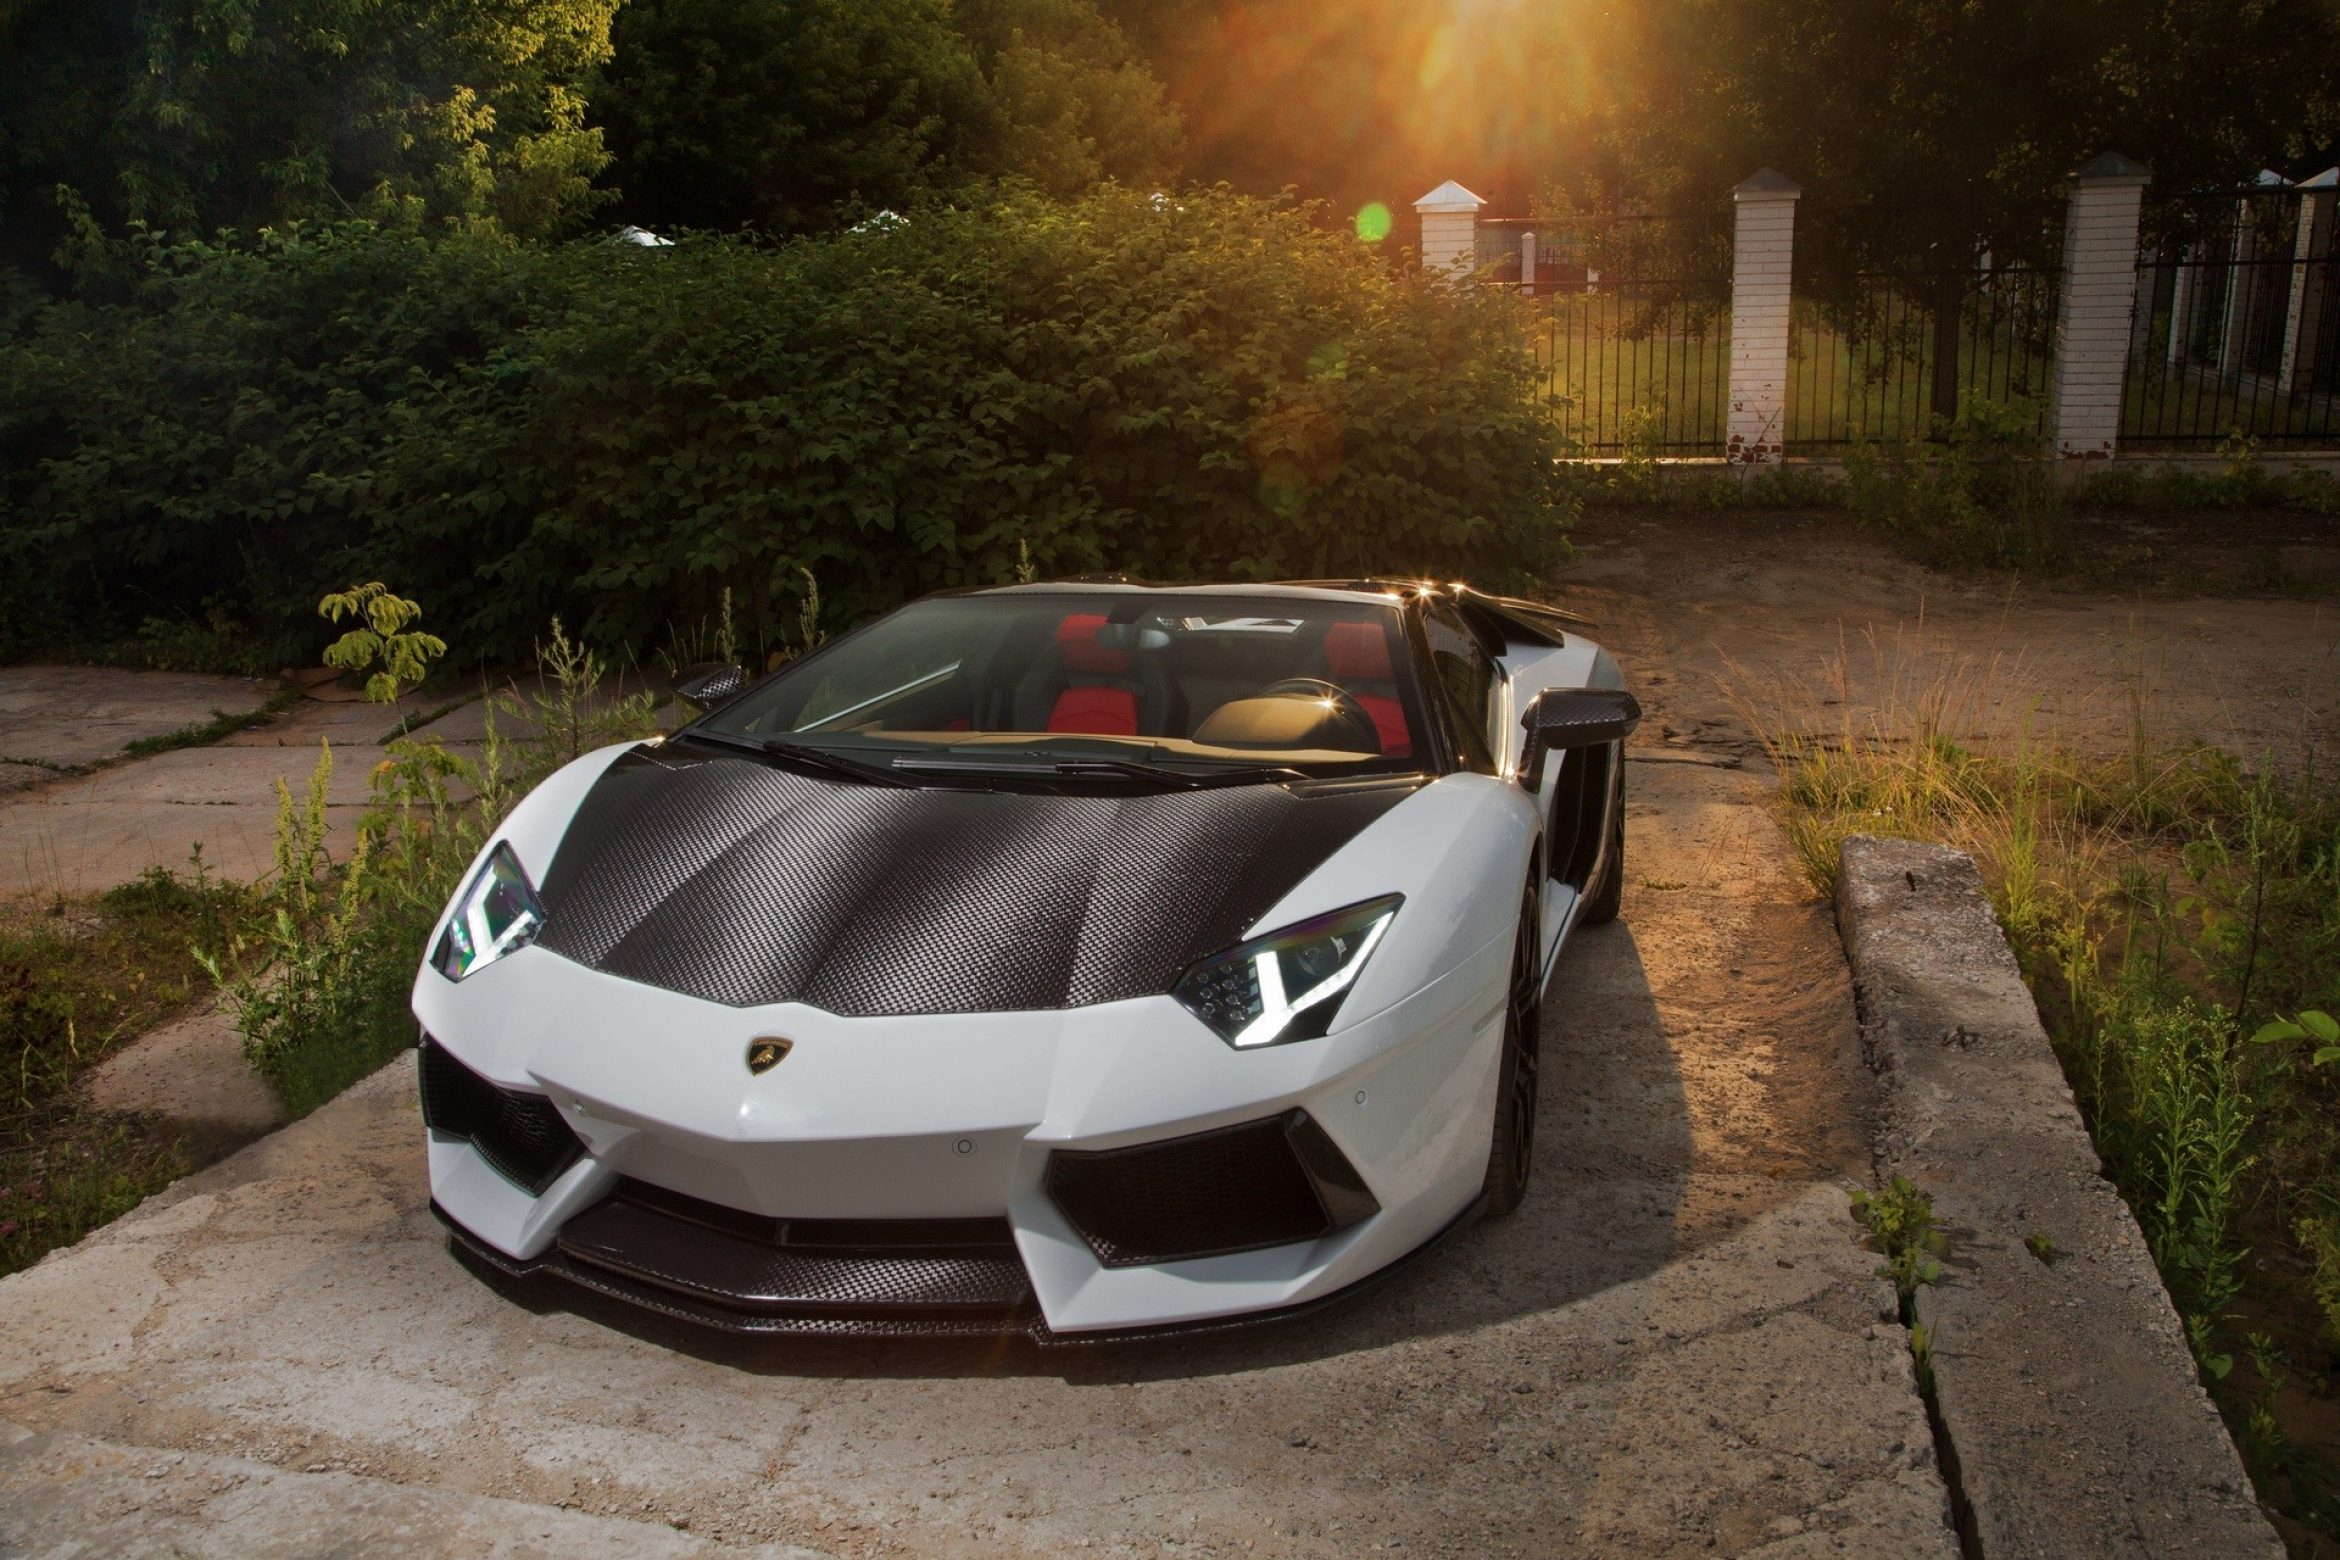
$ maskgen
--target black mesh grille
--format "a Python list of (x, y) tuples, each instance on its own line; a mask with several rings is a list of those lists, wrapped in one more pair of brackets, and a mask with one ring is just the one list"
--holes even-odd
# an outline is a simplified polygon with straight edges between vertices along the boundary
[(540, 1194), (583, 1153), (583, 1147), (550, 1100), (540, 1095), (500, 1088), (470, 1071), (427, 1035), (422, 1042), (419, 1076), (425, 1124), (437, 1131), (468, 1140), (493, 1168), (534, 1195)]
[(748, 1312), (830, 1317), (901, 1311), (1010, 1316), (1031, 1305), (1031, 1289), (1005, 1220), (806, 1221), (761, 1218), (629, 1181), (604, 1201), (567, 1222), (558, 1239), (563, 1257), (660, 1287), (698, 1302)]
[(1140, 1265), (1277, 1246), (1315, 1239), (1370, 1215), (1379, 1209), (1353, 1168), (1307, 1114), (1296, 1109), (1283, 1116), (1163, 1141), (1104, 1151), (1053, 1152), (1047, 1170), (1048, 1193), (1106, 1266)]

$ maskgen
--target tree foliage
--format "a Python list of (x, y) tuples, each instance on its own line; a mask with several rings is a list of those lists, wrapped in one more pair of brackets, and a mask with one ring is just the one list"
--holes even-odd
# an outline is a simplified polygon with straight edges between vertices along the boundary
[(2049, 259), (2049, 212), (2069, 174), (2106, 150), (2149, 164), (2158, 194), (2239, 186), (2261, 169), (2326, 150), (2340, 123), (2340, 25), (2324, 0), (1903, 0), (1814, 6), (1798, 0), (1663, 0), (1606, 13), (1608, 30), (1591, 46), (1617, 69), (1595, 71), (1605, 97), (1592, 106), (1613, 159), (1605, 176), (1645, 210), (1709, 206), (1758, 166), (1777, 166), (1805, 186), (1798, 232), (1854, 266), (1965, 265), (1981, 249), (2004, 258)]
[(606, 161), (597, 132), (583, 126), (582, 82), (608, 51), (610, 0), (108, 0), (18, 0), (0, 16), (0, 163), (13, 207), (45, 206), (53, 186), (66, 185), (101, 216), (202, 232), (362, 214), (383, 221), (491, 221), (519, 236), (553, 235), (596, 204), (592, 183)]
[(1562, 547), (1556, 440), (1511, 300), (1399, 273), (1301, 209), (1205, 192), (1170, 202), (1110, 189), (1069, 204), (1024, 196), (914, 207), (905, 223), (771, 247), (709, 236), (656, 251), (589, 243), (537, 249), (461, 234), (438, 242), (358, 223), (229, 246), (142, 239), (127, 300), (47, 303), (20, 319), (0, 355), (0, 656), (215, 607), (263, 634), (314, 628), (318, 595), (351, 579), (396, 580), (464, 652), (518, 660), (555, 614), (598, 643), (645, 649), (734, 596), (743, 643), (787, 641), (809, 568), (834, 624), (936, 588), (1006, 581), (1027, 559), (1045, 573), (1121, 568), (1166, 578), (1313, 576), (1371, 570), (1470, 571), (1493, 581)]
[(1110, 177), (1138, 184), (1165, 178), (1177, 143), (1177, 121), (1152, 74), (1090, 0), (723, 0), (633, 0), (618, 14), (612, 59), (595, 87), (593, 113), (616, 157), (609, 176), (628, 220), (650, 227), (819, 231), (862, 209), (902, 209), (922, 194), (956, 191), (985, 176), (1019, 177), (1054, 195), (1075, 195)]
[(1180, 124), (1158, 81), (1118, 26), (1101, 15), (1092, 0), (957, 0), (952, 15), (972, 46), (990, 92), (989, 148), (980, 161), (989, 171), (1021, 178), (1050, 193), (1070, 196), (1110, 179), (1135, 187), (1155, 186), (1168, 179), (1179, 146)]
[(948, 25), (948, 0), (633, 0), (618, 14), (612, 58), (594, 88), (593, 118), (607, 133), (622, 216), (645, 227), (808, 229), (828, 226), (835, 207), (854, 199), (873, 207), (905, 207), (967, 153), (983, 109), (983, 83), (969, 48)]

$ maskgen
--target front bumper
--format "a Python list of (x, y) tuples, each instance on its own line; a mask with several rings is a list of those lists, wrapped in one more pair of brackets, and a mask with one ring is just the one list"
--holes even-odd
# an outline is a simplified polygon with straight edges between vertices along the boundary
[[(424, 970), (414, 996), (424, 1028), (462, 1068), (575, 1135), (575, 1152), (517, 1162), (465, 1122), (429, 1132), (433, 1205), (472, 1257), (503, 1272), (557, 1276), (684, 1318), (745, 1331), (886, 1334), (1020, 1331), (1057, 1341), (1309, 1307), (1379, 1273), (1450, 1226), (1474, 1199), (1483, 1176), (1501, 1031), (1508, 938), (1498, 938), (1404, 1001), (1316, 1041), (1236, 1053), (1165, 996), (1058, 1012), (850, 1020), (799, 1005), (734, 1009), (593, 972), (541, 949), (521, 950), (457, 986)], [(1165, 1260), (1110, 1226), (1115, 1207), (1150, 1199), (1153, 1180), (1123, 1172), (1068, 1191), (1066, 1168), (1148, 1166), (1139, 1146), (1265, 1128), (1288, 1130), (1328, 1217), (1303, 1239)], [(1188, 1213), (1220, 1199), (1235, 1222), (1274, 1192), (1238, 1158), (1234, 1170), (1182, 1178)], [(776, 1035), (793, 1042), (784, 1061), (758, 1077), (744, 1063), (751, 1042)], [(904, 1277), (957, 1274), (940, 1292)], [(1272, 1218), (1252, 1233), (1276, 1241)]]

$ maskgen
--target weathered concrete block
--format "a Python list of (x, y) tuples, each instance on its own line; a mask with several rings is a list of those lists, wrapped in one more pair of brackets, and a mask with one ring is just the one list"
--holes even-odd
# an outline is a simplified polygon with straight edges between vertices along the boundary
[[(1960, 852), (1914, 842), (1857, 837), (1844, 843), (1837, 914), (1854, 977), (1866, 1052), (1885, 1080), (1879, 1172), (1904, 1174), (1929, 1193), (1949, 1241), (1942, 1283), (1921, 1291), (1916, 1309), (1933, 1338), (1939, 1409), (1973, 1536), (1985, 1556), (2281, 1556), (2284, 1548), (2258, 1508), (2238, 1455), (2200, 1381), (2178, 1320), (2130, 1211), (2106, 1178), (1972, 860)], [(2043, 1262), (2024, 1245), (2034, 1231), (2052, 1240), (2055, 1256)]]

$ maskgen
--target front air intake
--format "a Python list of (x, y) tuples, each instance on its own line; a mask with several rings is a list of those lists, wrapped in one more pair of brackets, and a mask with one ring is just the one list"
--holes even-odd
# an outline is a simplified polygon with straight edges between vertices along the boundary
[(435, 1132), (469, 1141), (490, 1166), (534, 1196), (540, 1194), (582, 1155), (584, 1147), (562, 1118), (557, 1107), (543, 1095), (501, 1088), (468, 1069), (427, 1034), (421, 1044), (419, 1079), (424, 1122)]
[(1123, 1267), (1234, 1253), (1314, 1240), (1367, 1218), (1380, 1207), (1352, 1165), (1313, 1119), (1297, 1108), (1284, 1115), (1172, 1139), (1100, 1151), (1057, 1151), (1050, 1156), (1045, 1182), (1051, 1198), (1104, 1266)]

